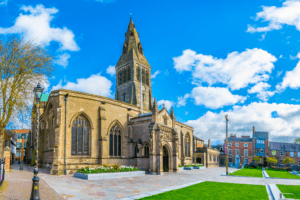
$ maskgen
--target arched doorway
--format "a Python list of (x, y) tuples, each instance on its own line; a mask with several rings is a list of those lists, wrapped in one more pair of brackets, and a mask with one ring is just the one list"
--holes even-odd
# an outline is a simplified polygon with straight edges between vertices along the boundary
[(201, 158), (199, 157), (197, 158), (196, 159), (196, 163), (202, 164), (201, 163)]
[(163, 171), (165, 172), (169, 172), (169, 157), (167, 148), (164, 146), (163, 147)]

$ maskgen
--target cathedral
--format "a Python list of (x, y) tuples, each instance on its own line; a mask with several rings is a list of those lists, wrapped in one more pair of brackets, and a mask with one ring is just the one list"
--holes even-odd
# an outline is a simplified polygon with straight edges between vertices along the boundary
[[(115, 67), (116, 73), (116, 84), (115, 99), (86, 93), (62, 89), (56, 90), (42, 96), (40, 104), (39, 143), (38, 152), (39, 166), (49, 168), (52, 175), (64, 174), (65, 166), (68, 173), (73, 173), (79, 168), (89, 166), (93, 168), (103, 164), (116, 164), (137, 167), (142, 170), (148, 171), (153, 174), (160, 174), (164, 172), (179, 172), (179, 165), (191, 164), (193, 160), (193, 128), (177, 121), (172, 107), (169, 113), (165, 106), (159, 111), (156, 99), (152, 97), (151, 76), (151, 67), (146, 58), (133, 21), (130, 19), (123, 46), (123, 51)], [(35, 107), (32, 114), (32, 134), (29, 140), (33, 141), (31, 148), (36, 141), (35, 134)], [(35, 152), (32, 148), (29, 161), (35, 156)]]

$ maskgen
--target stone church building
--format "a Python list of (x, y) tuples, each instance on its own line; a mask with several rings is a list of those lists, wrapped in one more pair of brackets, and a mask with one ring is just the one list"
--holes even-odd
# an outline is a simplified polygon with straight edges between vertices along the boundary
[[(156, 99), (152, 97), (151, 76), (151, 67), (146, 58), (134, 24), (130, 19), (123, 46), (123, 51), (115, 67), (116, 71), (116, 95), (114, 99), (96, 95), (62, 89), (54, 91), (42, 98), (40, 103), (39, 146), (39, 165), (50, 168), (52, 175), (64, 174), (64, 160), (66, 155), (67, 172), (72, 173), (85, 166), (96, 167), (103, 164), (116, 164), (137, 167), (142, 170), (150, 171), (154, 174), (165, 172), (178, 172), (178, 165), (191, 164), (193, 156), (193, 128), (176, 120), (173, 108), (168, 112), (165, 106), (159, 111)], [(32, 114), (32, 133), (34, 133), (29, 140), (35, 141), (35, 107)], [(30, 151), (29, 161), (34, 157), (36, 151)], [(65, 149), (65, 132), (66, 134), (66, 152)]]

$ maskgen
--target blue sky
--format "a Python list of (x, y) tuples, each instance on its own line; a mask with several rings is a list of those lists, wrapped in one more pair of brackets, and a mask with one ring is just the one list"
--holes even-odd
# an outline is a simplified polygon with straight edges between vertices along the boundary
[(300, 1), (293, 0), (283, 1), (239, 1), (235, 0), (219, 1), (150, 1), (129, 1), (119, 0), (111, 1), (79, 0), (71, 3), (64, 1), (36, 1), (0, 0), (0, 34), (16, 33), (23, 35), (25, 39), (31, 39), (49, 49), (55, 57), (55, 70), (53, 77), (49, 77), (44, 84), (48, 92), (55, 89), (63, 88), (96, 94), (114, 98), (115, 84), (114, 68), (121, 54), (130, 15), (139, 34), (145, 55), (152, 68), (152, 90), (161, 107), (164, 102), (167, 108), (173, 106), (178, 121), (185, 122), (195, 128), (195, 135), (206, 140), (210, 139), (216, 144), (225, 138), (225, 114), (229, 115), (229, 133), (235, 133), (239, 136), (252, 134), (252, 125), (259, 131), (269, 131), (271, 141), (292, 142), (295, 137), (300, 137), (300, 61)]

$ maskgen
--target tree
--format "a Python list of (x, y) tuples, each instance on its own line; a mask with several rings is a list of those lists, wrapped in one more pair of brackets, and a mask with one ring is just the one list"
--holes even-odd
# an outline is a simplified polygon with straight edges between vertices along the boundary
[(261, 158), (260, 156), (255, 156), (252, 160), (256, 162), (260, 162)]
[(294, 159), (290, 157), (286, 157), (282, 162), (284, 164), (294, 164), (295, 163)]
[(47, 76), (51, 76), (51, 72), (53, 71), (53, 58), (43, 46), (36, 45), (31, 41), (26, 41), (17, 35), (2, 35), (0, 38), (0, 104), (2, 108), (0, 114), (0, 158), (3, 158), (4, 131), (8, 124), (13, 119), (17, 119), (21, 112), (27, 112), (32, 107), (33, 89), (37, 84), (37, 82), (45, 82)]
[(300, 138), (296, 138), (294, 141), (295, 144), (300, 144)]
[(279, 161), (274, 157), (268, 157), (267, 160), (268, 163), (273, 164), (273, 165), (277, 163)]

